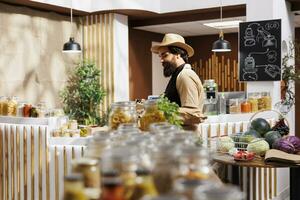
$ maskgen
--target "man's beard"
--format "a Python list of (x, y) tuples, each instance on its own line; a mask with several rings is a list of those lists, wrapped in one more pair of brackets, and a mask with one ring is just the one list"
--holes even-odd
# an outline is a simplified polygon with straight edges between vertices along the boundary
[(162, 64), (164, 68), (163, 69), (163, 73), (165, 77), (170, 77), (175, 71), (177, 67), (174, 63), (168, 62), (163, 62)]

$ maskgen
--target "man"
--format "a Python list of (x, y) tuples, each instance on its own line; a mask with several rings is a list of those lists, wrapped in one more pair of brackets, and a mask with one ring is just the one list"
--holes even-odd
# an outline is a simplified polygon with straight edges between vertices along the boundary
[(163, 41), (159, 44), (152, 47), (151, 51), (159, 55), (163, 68), (163, 72), (165, 77), (171, 77), (165, 91), (165, 96), (172, 102), (177, 103), (180, 107), (179, 112), (183, 118), (184, 124), (184, 128), (191, 130), (196, 130), (198, 125), (204, 118), (202, 112), (204, 101), (204, 92), (202, 84), (200, 79), (196, 73), (192, 69), (190, 64), (188, 64), (188, 57), (190, 57), (195, 53), (192, 47), (185, 43), (184, 38), (177, 34), (169, 33), (164, 36)]

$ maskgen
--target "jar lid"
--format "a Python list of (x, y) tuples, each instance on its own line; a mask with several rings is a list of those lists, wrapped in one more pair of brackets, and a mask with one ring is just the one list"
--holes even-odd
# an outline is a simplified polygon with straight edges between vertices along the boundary
[(94, 166), (98, 164), (99, 163), (98, 160), (90, 158), (78, 158), (80, 159), (73, 160), (72, 163), (74, 166)]
[(83, 175), (79, 173), (73, 173), (64, 177), (64, 180), (70, 182), (82, 181), (83, 179)]

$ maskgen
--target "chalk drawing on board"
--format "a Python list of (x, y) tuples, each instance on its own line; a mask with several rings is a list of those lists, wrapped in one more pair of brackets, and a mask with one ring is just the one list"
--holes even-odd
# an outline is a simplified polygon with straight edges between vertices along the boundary
[(269, 63), (265, 69), (265, 72), (270, 76), (273, 78), (274, 78), (278, 75), (280, 75), (281, 69), (276, 65), (271, 65)]
[(255, 81), (259, 78), (258, 77), (257, 73), (253, 72), (245, 72), (243, 75), (243, 80)]
[(275, 29), (279, 29), (280, 27), (279, 23), (277, 21), (273, 21), (265, 24), (265, 29), (268, 30)]
[(256, 43), (255, 38), (255, 34), (254, 36), (252, 28), (248, 27), (247, 27), (245, 31), (244, 42), (244, 46), (255, 46)]
[(262, 47), (270, 47), (275, 46), (273, 47), (277, 48), (277, 40), (274, 35), (272, 35), (261, 26), (260, 25), (257, 29), (258, 33), (256, 39), (257, 42), (262, 42)]
[(269, 51), (267, 54), (267, 58), (268, 62), (272, 63), (276, 62), (277, 58), (277, 52), (273, 50)]

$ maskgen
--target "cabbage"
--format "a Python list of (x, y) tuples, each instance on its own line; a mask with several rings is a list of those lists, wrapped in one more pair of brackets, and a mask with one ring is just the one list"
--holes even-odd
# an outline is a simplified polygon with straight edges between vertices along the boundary
[(264, 140), (259, 138), (257, 138), (253, 140), (252, 139), (251, 143), (248, 144), (247, 149), (248, 152), (253, 152), (258, 155), (262, 156), (265, 155), (266, 151), (267, 151), (271, 148), (269, 148), (269, 144)]
[(300, 139), (298, 137), (294, 136), (289, 136), (285, 138), (282, 138), (278, 140), (273, 144), (273, 148), (276, 149), (283, 151), (287, 153), (296, 153), (300, 151)]
[(295, 153), (298, 153), (300, 150), (300, 138), (299, 138), (295, 136), (289, 136), (285, 138), (287, 139), (285, 140), (287, 140), (291, 143), (292, 143), (295, 149)]
[(223, 137), (218, 138), (217, 145), (217, 149), (222, 152), (227, 152), (234, 147), (234, 142), (231, 137), (225, 136)]

